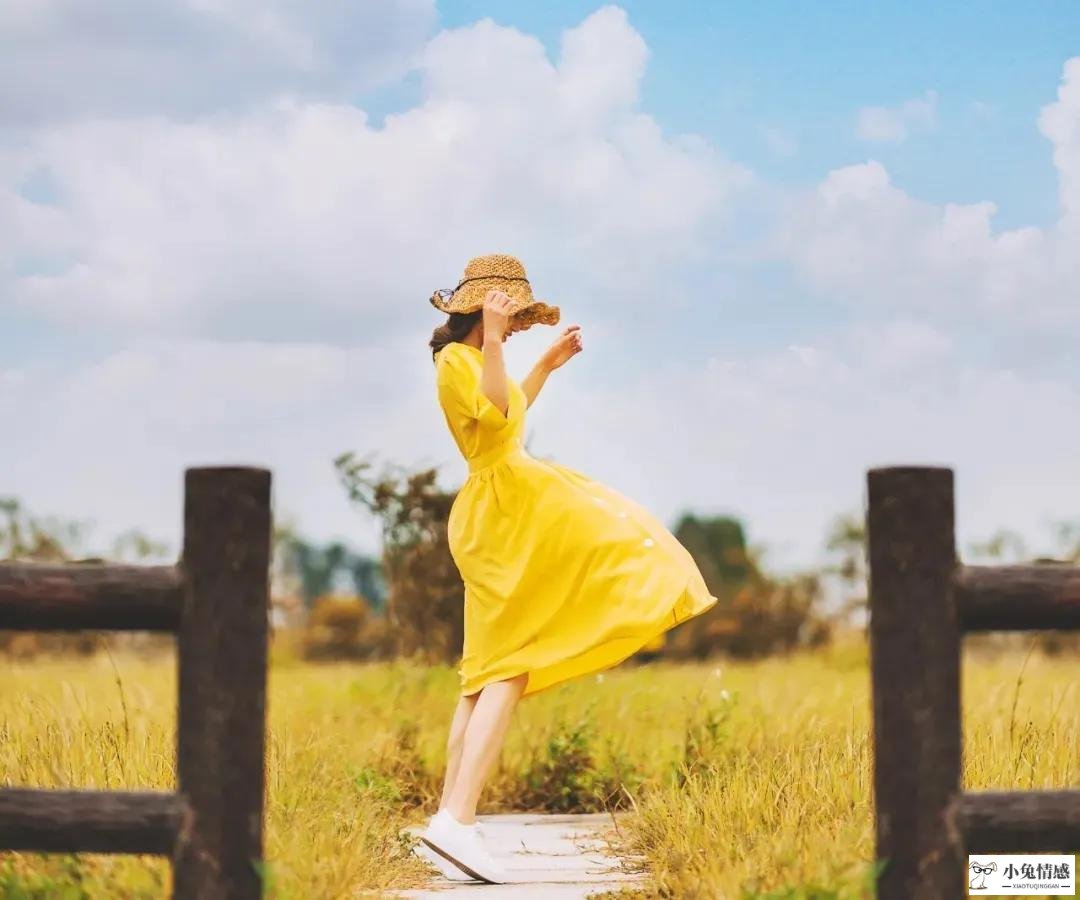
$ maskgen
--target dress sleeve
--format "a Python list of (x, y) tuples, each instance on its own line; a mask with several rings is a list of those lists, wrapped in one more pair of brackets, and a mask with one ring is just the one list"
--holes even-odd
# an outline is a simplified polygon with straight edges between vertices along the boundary
[(473, 363), (463, 357), (451, 342), (440, 352), (438, 366), (438, 393), (441, 404), (467, 418), (474, 419), (486, 430), (498, 432), (508, 427), (513, 420), (514, 406), (512, 391), (509, 400), (508, 415), (504, 415), (483, 392), (480, 375)]

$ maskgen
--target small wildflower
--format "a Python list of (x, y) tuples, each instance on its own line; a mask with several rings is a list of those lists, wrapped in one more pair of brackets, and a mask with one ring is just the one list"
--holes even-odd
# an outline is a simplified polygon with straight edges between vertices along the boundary
[(730, 695), (727, 689), (723, 689), (720, 693), (720, 698), (725, 701), (730, 700)]
[(713, 675), (717, 678), (721, 678), (721, 671), (722, 671), (720, 667), (716, 667), (713, 671)]
[(596, 682), (599, 683), (603, 682), (604, 678), (604, 674), (599, 672), (596, 676)]

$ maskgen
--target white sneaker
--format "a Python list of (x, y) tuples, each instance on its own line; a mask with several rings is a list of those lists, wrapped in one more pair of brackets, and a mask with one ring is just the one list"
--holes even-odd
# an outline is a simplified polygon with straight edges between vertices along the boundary
[(445, 878), (452, 881), (465, 882), (476, 882), (476, 880), (433, 850), (421, 840), (414, 849), (414, 855), (434, 865)]
[(434, 851), (472, 877), (490, 883), (507, 883), (511, 880), (506, 870), (494, 860), (484, 845), (479, 829), (475, 824), (468, 825), (458, 822), (445, 808), (432, 816), (426, 829), (420, 836), (421, 840)]

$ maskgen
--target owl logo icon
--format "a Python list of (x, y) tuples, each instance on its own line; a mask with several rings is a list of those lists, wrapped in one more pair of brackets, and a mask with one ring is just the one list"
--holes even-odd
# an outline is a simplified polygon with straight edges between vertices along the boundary
[(997, 862), (982, 863), (976, 860), (970, 863), (969, 867), (972, 873), (969, 883), (969, 890), (975, 891), (987, 889), (986, 880), (987, 875), (997, 870)]

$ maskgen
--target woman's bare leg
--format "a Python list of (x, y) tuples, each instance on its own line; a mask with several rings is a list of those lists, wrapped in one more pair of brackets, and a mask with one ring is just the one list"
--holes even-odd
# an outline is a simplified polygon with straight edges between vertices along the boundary
[(447, 741), (447, 764), (442, 793), (438, 808), (442, 809), (446, 806), (447, 800), (453, 787), (459, 769), (467, 724), (479, 698), (480, 692), (467, 696), (461, 695), (453, 715)]
[(485, 782), (501, 750), (512, 712), (526, 685), (528, 674), (486, 685), (479, 693), (479, 698), (469, 718), (464, 736), (464, 742), (453, 786), (446, 798), (445, 806), (456, 821), (466, 824), (476, 822), (475, 813), (479, 797)]

